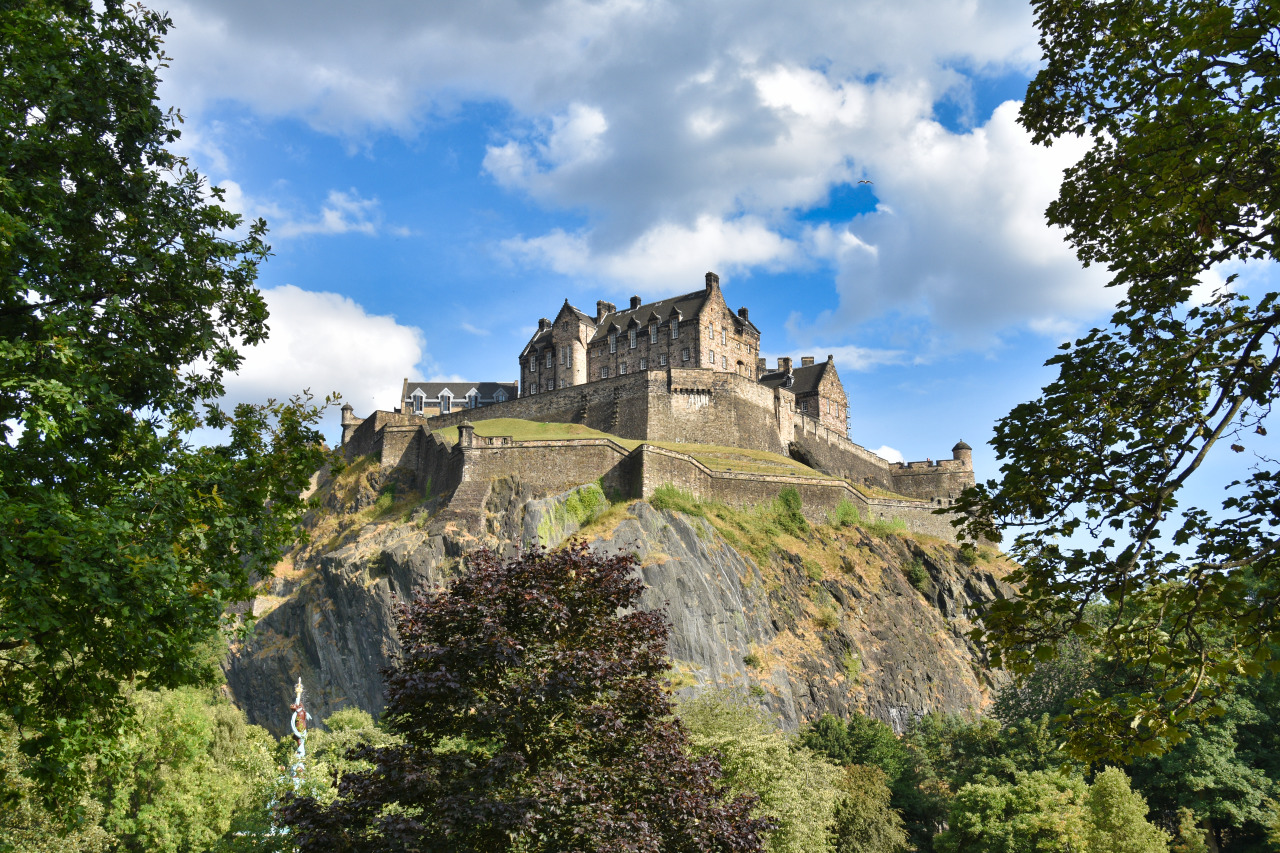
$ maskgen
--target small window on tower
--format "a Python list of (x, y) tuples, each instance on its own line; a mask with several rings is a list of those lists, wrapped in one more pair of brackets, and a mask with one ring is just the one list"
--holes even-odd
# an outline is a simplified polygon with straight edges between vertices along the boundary
[(726, 327), (721, 326), (721, 344), (724, 345), (726, 344)]
[(709, 363), (714, 367), (716, 361), (716, 357), (714, 351), (709, 351)]
[(567, 347), (560, 347), (560, 364), (562, 365), (566, 364), (567, 353), (568, 349)]
[(664, 352), (659, 354), (659, 362), (660, 366), (667, 366), (667, 353)]
[(722, 356), (721, 358), (722, 368), (727, 370), (728, 366), (727, 360), (727, 356)]
[(690, 361), (690, 349), (685, 347), (682, 351), (682, 361), (686, 362)]
[(644, 357), (640, 357), (639, 368), (641, 370), (647, 370), (648, 366), (648, 360)]

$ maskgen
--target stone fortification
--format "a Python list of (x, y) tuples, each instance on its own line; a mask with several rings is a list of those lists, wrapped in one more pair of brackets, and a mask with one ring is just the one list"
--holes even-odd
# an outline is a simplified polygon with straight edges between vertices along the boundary
[(846, 435), (795, 409), (795, 397), (784, 388), (771, 388), (745, 376), (697, 369), (669, 368), (635, 373), (529, 396), (478, 409), (425, 419), (397, 415), (435, 430), (477, 420), (506, 417), (543, 422), (577, 423), (628, 439), (688, 443), (718, 444), (790, 455), (821, 472), (901, 495), (948, 505), (974, 481), (970, 450), (962, 441), (953, 450), (953, 459), (893, 464), (849, 440)]
[(459, 423), (459, 442), (450, 445), (422, 423), (407, 424), (400, 415), (378, 412), (356, 427), (345, 450), (350, 460), (367, 450), (377, 455), (382, 468), (396, 468), (410, 475), (414, 485), (436, 495), (451, 494), (450, 511), (462, 517), (479, 514), (489, 495), (488, 484), (504, 477), (535, 485), (539, 494), (554, 494), (581, 484), (597, 482), (615, 498), (649, 498), (660, 487), (669, 483), (699, 498), (741, 507), (771, 501), (785, 488), (794, 488), (801, 496), (804, 515), (817, 524), (826, 520), (842, 501), (852, 504), (867, 520), (900, 520), (912, 531), (955, 540), (948, 518), (933, 514), (937, 501), (897, 499), (873, 495), (842, 478), (832, 477), (714, 471), (690, 455), (645, 443), (631, 451), (611, 439), (595, 438), (517, 441), (505, 436), (478, 436), (469, 422)]

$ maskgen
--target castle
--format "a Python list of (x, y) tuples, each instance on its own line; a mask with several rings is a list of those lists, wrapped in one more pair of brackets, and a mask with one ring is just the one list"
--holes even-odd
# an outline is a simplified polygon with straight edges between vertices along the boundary
[[(892, 464), (848, 439), (847, 397), (830, 355), (824, 363), (805, 356), (798, 367), (782, 357), (771, 372), (759, 354), (760, 333), (744, 307), (733, 312), (724, 301), (717, 274), (708, 272), (702, 290), (648, 304), (635, 297), (624, 311), (601, 300), (593, 317), (565, 302), (553, 321), (545, 318), (519, 355), (518, 397), (481, 406), (478, 395), (461, 408), (422, 405), (427, 384), (406, 382), (400, 408), (357, 419), (349, 405), (343, 407), (343, 445), (348, 457), (376, 453), (384, 466), (408, 470), (419, 482), (457, 491), (474, 504), (494, 477), (517, 476), (550, 492), (598, 481), (622, 495), (645, 498), (666, 482), (705, 498), (739, 505), (767, 500), (789, 486), (800, 491), (808, 514), (820, 519), (842, 501), (852, 502), (865, 517), (900, 519), (908, 528), (952, 539), (950, 523), (932, 510), (950, 505), (974, 480), (970, 447), (962, 441), (953, 446), (951, 459)], [(697, 459), (667, 445), (725, 445), (789, 456), (825, 476), (799, 477), (709, 469)], [(642, 444), (631, 449), (609, 439), (516, 441), (508, 437), (476, 435), (472, 422), (495, 418), (578, 424)], [(438, 430), (459, 426), (457, 445), (444, 442)], [(415, 403), (411, 385), (423, 391)]]

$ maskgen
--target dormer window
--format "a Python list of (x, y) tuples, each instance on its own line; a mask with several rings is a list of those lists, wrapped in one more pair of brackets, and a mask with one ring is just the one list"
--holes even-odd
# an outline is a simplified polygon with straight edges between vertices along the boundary
[(439, 409), (440, 414), (447, 414), (451, 412), (452, 394), (445, 390), (440, 393), (438, 397)]
[(658, 323), (651, 323), (649, 327), (650, 335), (650, 343), (655, 345), (658, 341)]
[(415, 413), (421, 413), (423, 409), (423, 404), (425, 396), (420, 389), (417, 389), (412, 396), (411, 403), (413, 409)]
[(672, 339), (679, 339), (679, 319), (676, 317), (672, 317), (670, 322), (671, 336)]
[(473, 389), (467, 393), (467, 407), (473, 409), (478, 407), (479, 396), (476, 390)]
[(637, 331), (634, 327), (629, 330), (629, 348), (633, 349), (637, 347)]
[(609, 349), (610, 353), (617, 353), (617, 333), (610, 333), (609, 338)]
[(494, 401), (499, 403), (504, 402), (508, 399), (506, 394), (504, 390), (500, 389), (495, 392), (494, 397)]

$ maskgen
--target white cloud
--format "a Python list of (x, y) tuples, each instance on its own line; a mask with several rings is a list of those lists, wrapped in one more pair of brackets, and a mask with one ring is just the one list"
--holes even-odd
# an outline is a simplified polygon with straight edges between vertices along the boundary
[(613, 251), (599, 251), (592, 247), (588, 233), (569, 234), (559, 230), (540, 237), (511, 239), (502, 244), (508, 252), (525, 260), (544, 265), (560, 273), (577, 277), (603, 277), (651, 291), (667, 291), (696, 282), (708, 268), (725, 274), (754, 267), (777, 267), (799, 258), (800, 247), (793, 241), (781, 237), (756, 218), (748, 217), (728, 221), (712, 216), (701, 216), (690, 226), (659, 222), (626, 245)]
[[(502, 243), (507, 254), (570, 276), (665, 293), (709, 269), (742, 273), (830, 264), (840, 302), (821, 316), (796, 318), (790, 326), (798, 340), (844, 342), (857, 323), (891, 312), (921, 315), (953, 342), (984, 346), (1002, 329), (1019, 326), (1052, 335), (1111, 304), (1099, 270), (1083, 273), (1060, 236), (1043, 225), (1042, 211), (1080, 145), (1031, 146), (1010, 102), (970, 132), (951, 132), (933, 120), (937, 103), (972, 104), (972, 75), (1032, 72), (1039, 57), (1029, 6), (1019, 0), (973, 3), (744, 0), (688, 4), (657, 0), (494, 0), (461, 4), (374, 0), (356, 16), (335, 0), (251, 3), (246, 0), (176, 0), (167, 96), (191, 110), (217, 99), (234, 98), (267, 115), (291, 116), (355, 142), (388, 130), (412, 137), (432, 118), (472, 101), (502, 101), (517, 117), (486, 144), (482, 169), (498, 185), (550, 207), (585, 213), (587, 228), (521, 235)], [(276, 205), (274, 235), (374, 233), (382, 229), (376, 203), (351, 193), (332, 193), (319, 214), (301, 215)], [(804, 228), (795, 214), (824, 203), (834, 186), (871, 178), (880, 209), (850, 222)]]
[(890, 462), (896, 462), (901, 463), (906, 461), (902, 453), (896, 449), (887, 445), (884, 445), (872, 451), (874, 454)]
[[(270, 311), (268, 339), (257, 346), (246, 348), (240, 370), (226, 379), (227, 402), (262, 402), (269, 398), (284, 399), (307, 388), (318, 397), (336, 391), (362, 416), (375, 409), (389, 409), (397, 405), (403, 377), (416, 378), (428, 360), (423, 334), (418, 328), (400, 324), (391, 316), (370, 315), (355, 301), (337, 294), (306, 291), (290, 284), (262, 291)], [(326, 433), (335, 440), (339, 413), (331, 411), (326, 419)]]
[[(330, 190), (318, 212), (302, 212), (273, 200), (254, 197), (245, 193), (239, 182), (232, 180), (222, 180), (217, 184), (224, 192), (224, 207), (242, 216), (246, 223), (260, 217), (267, 221), (270, 239), (287, 239), (304, 236), (356, 233), (372, 236), (378, 235), (384, 226), (379, 201), (375, 198), (363, 199), (354, 187), (348, 191)], [(403, 236), (405, 229), (391, 228), (392, 233)]]

